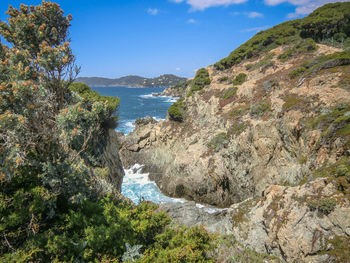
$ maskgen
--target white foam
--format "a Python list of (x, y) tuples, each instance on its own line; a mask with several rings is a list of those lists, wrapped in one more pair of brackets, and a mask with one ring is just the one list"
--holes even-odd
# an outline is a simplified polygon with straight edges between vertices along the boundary
[(135, 127), (134, 122), (130, 121), (128, 122), (126, 122), (125, 125), (126, 127), (133, 128)]

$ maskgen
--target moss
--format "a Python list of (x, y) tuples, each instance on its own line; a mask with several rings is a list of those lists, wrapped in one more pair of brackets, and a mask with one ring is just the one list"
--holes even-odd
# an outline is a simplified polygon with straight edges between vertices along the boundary
[(168, 110), (169, 118), (174, 121), (181, 122), (183, 122), (184, 118), (184, 114), (185, 108), (184, 99), (181, 99), (171, 105)]
[(247, 79), (247, 75), (245, 73), (242, 73), (238, 74), (235, 78), (232, 83), (234, 85), (240, 85), (244, 83)]
[(323, 198), (321, 199), (314, 199), (307, 201), (307, 205), (311, 211), (317, 211), (319, 217), (321, 217), (324, 215), (328, 215), (332, 212), (333, 212), (336, 206), (336, 200), (331, 198)]
[(222, 99), (226, 100), (232, 98), (236, 93), (238, 89), (237, 87), (232, 87), (228, 89), (224, 91), (224, 92), (221, 97), (222, 97)]
[(254, 198), (256, 199), (249, 199), (239, 204), (239, 205), (232, 217), (232, 223), (234, 227), (236, 227), (240, 224), (249, 220), (247, 218), (246, 216), (253, 207), (257, 204), (260, 199), (258, 198)]
[(210, 148), (216, 151), (217, 152), (226, 147), (229, 142), (229, 139), (226, 133), (220, 133), (216, 135), (210, 140), (210, 142), (206, 145)]

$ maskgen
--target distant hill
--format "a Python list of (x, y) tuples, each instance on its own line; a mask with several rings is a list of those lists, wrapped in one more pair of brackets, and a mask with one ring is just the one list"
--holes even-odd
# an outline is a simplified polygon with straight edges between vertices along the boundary
[(134, 75), (131, 75), (119, 78), (113, 79), (97, 77), (83, 77), (77, 78), (76, 82), (82, 82), (92, 87), (101, 87), (118, 86), (141, 87), (139, 88), (146, 87), (169, 87), (175, 85), (179, 83), (187, 80), (186, 78), (180, 77), (170, 74), (166, 74), (155, 78), (146, 78)]

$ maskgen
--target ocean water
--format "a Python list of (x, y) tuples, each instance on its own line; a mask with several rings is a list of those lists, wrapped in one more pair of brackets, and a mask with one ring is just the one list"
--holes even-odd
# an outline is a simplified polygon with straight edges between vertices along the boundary
[(118, 112), (117, 113), (119, 117), (119, 124), (116, 131), (121, 132), (127, 134), (133, 130), (134, 126), (133, 124), (137, 118), (143, 117), (150, 116), (158, 120), (166, 118), (167, 111), (171, 104), (175, 102), (178, 98), (165, 96), (160, 97), (152, 96), (153, 93), (163, 92), (164, 88), (140, 88), (118, 87), (95, 87), (93, 89), (101, 94), (106, 96), (110, 96), (119, 97), (121, 100)]
[[(165, 89), (159, 88), (139, 88), (117, 87), (95, 87), (94, 90), (105, 96), (116, 96), (121, 99), (120, 106), (117, 113), (119, 116), (119, 125), (116, 130), (125, 134), (131, 132), (134, 128), (133, 122), (138, 118), (143, 117), (150, 116), (156, 119), (156, 120), (165, 119), (167, 111), (171, 104), (175, 102), (179, 98), (163, 96), (165, 97), (156, 97), (151, 94), (161, 92)], [(150, 201), (155, 203), (186, 202), (186, 200), (177, 198), (171, 198), (162, 194), (156, 183), (149, 179), (149, 174), (142, 172), (142, 164), (135, 164), (129, 169), (124, 169), (125, 173), (122, 185), (122, 194), (130, 199), (136, 204), (143, 200)], [(200, 204), (196, 204), (196, 207), (203, 210), (208, 213), (213, 213), (224, 210), (213, 207), (207, 206)]]

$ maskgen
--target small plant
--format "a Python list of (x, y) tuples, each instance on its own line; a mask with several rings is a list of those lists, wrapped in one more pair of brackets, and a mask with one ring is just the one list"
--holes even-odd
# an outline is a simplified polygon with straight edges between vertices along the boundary
[(302, 75), (306, 72), (306, 68), (304, 67), (299, 67), (295, 69), (288, 73), (288, 76), (292, 79), (294, 79)]
[(251, 106), (250, 110), (250, 114), (254, 117), (262, 117), (267, 111), (271, 111), (270, 104), (266, 102), (261, 102), (256, 104), (255, 104)]
[(227, 76), (223, 76), (221, 77), (217, 80), (221, 83), (225, 82), (229, 80), (229, 77)]
[(232, 83), (234, 85), (240, 85), (244, 83), (247, 79), (247, 75), (245, 73), (242, 73), (238, 74), (235, 78)]
[(139, 251), (143, 246), (141, 245), (136, 245), (132, 246), (128, 243), (125, 244), (126, 250), (122, 257), (122, 261), (125, 262), (133, 262), (138, 259), (143, 257), (143, 254), (140, 254)]
[(324, 215), (329, 215), (335, 209), (336, 205), (336, 200), (335, 200), (331, 198), (324, 198), (322, 199), (314, 199), (310, 201), (307, 202), (307, 205), (311, 211), (316, 211), (318, 212), (318, 216), (321, 217)]
[(261, 71), (265, 71), (268, 68), (274, 66), (274, 62), (270, 60), (276, 55), (273, 53), (271, 53), (267, 55), (264, 58), (257, 62), (253, 64), (247, 64), (246, 66), (246, 70), (250, 70), (261, 69)]
[(217, 152), (224, 148), (229, 142), (229, 138), (228, 138), (226, 133), (220, 133), (213, 137), (209, 143), (207, 145), (208, 147), (213, 149)]
[(287, 61), (288, 60), (294, 56), (305, 53), (314, 52), (316, 49), (317, 51), (317, 46), (314, 40), (310, 38), (300, 41), (295, 45), (291, 48), (290, 48), (286, 51), (278, 56), (278, 59), (283, 62)]
[(238, 89), (237, 87), (232, 87), (226, 90), (225, 91), (222, 96), (223, 99), (226, 100), (232, 98), (236, 93)]

